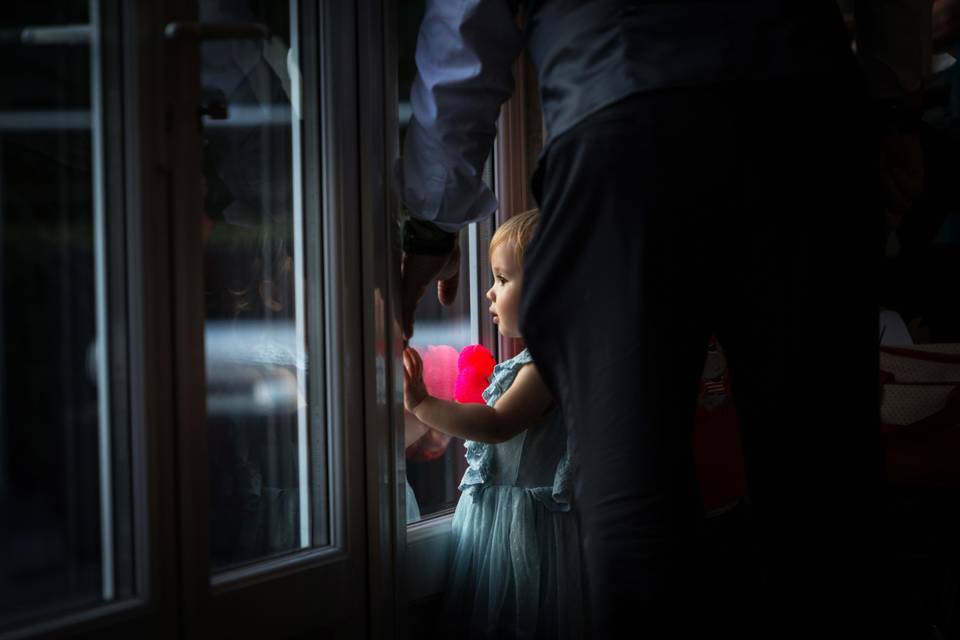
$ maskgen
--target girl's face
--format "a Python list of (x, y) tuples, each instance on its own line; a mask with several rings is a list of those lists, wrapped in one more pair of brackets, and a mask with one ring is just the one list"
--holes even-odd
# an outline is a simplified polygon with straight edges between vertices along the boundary
[(522, 265), (516, 256), (512, 247), (505, 242), (496, 247), (491, 254), (490, 259), (494, 280), (494, 284), (486, 293), (487, 299), (491, 301), (490, 312), (494, 323), (498, 325), (499, 331), (503, 336), (517, 338), (521, 337), (519, 329), (519, 313), (523, 274)]

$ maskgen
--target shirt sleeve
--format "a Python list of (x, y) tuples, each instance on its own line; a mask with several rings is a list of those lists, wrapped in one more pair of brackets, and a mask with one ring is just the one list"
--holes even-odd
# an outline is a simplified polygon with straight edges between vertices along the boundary
[(896, 98), (921, 91), (930, 72), (932, 56), (932, 27), (931, 0), (858, 0), (854, 3), (857, 37), (857, 51), (872, 92), (879, 99)]
[(522, 49), (522, 38), (508, 0), (428, 0), (416, 47), (417, 74), (411, 90), (412, 114), (405, 137), (403, 154), (395, 169), (398, 190), (412, 217), (432, 222), (446, 231), (455, 231), (472, 222), (489, 216), (498, 206), (492, 190), (482, 181), (483, 166), (492, 148), (500, 106), (513, 92), (512, 64)]

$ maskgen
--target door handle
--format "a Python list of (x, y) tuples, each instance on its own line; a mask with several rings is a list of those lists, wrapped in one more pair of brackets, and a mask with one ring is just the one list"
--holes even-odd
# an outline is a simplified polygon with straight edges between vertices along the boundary
[(89, 44), (93, 28), (88, 24), (67, 24), (65, 25), (52, 25), (28, 26), (10, 29), (0, 29), (0, 45), (18, 44), (29, 45), (76, 45)]

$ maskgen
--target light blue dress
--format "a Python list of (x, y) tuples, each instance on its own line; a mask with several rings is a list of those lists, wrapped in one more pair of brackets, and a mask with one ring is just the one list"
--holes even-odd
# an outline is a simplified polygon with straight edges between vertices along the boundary
[[(444, 609), (444, 624), (459, 638), (581, 638), (584, 628), (579, 529), (572, 502), (575, 467), (575, 443), (567, 434), (560, 412), (554, 408), (511, 440), (494, 445), (470, 441), (465, 442), (468, 467), (460, 486), (462, 493), (453, 518), (453, 555)], [(495, 367), (483, 399), (493, 407), (513, 382), (522, 366), (533, 361), (527, 350)]]
[(405, 479), (406, 509), (406, 524), (410, 524), (419, 521), (421, 518), (418, 502), (415, 494), (408, 480)]

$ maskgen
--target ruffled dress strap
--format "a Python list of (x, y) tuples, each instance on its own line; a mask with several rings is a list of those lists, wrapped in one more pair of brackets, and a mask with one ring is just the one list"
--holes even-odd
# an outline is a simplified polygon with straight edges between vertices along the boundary
[[(459, 486), (459, 491), (473, 493), (481, 486), (489, 482), (492, 474), (491, 465), (493, 457), (493, 448), (490, 444), (467, 440), (465, 444), (465, 457), (468, 463), (468, 467)], [(494, 406), (499, 399), (510, 387), (523, 366), (534, 361), (528, 350), (525, 349), (518, 355), (495, 366), (488, 385), (482, 396), (488, 406)]]
[(532, 356), (526, 348), (514, 357), (495, 366), (487, 388), (482, 395), (488, 406), (494, 406), (497, 401), (509, 389), (522, 367), (533, 362)]

